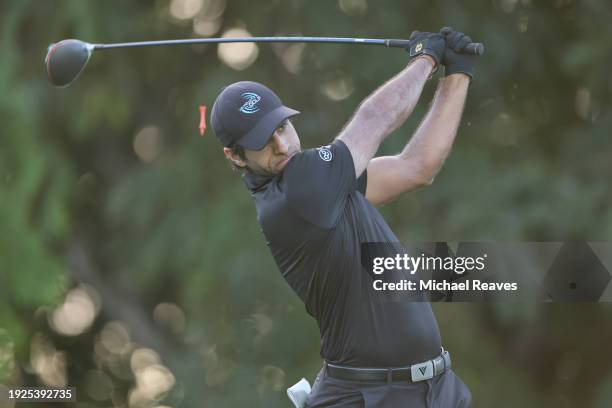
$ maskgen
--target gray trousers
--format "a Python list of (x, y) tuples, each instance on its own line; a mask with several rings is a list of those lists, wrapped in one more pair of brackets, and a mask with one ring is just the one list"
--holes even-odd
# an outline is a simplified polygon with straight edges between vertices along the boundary
[(454, 372), (450, 369), (439, 375), (428, 380), (416, 382), (408, 382), (396, 381), (389, 383), (382, 382), (342, 380), (328, 376), (323, 368), (318, 374), (307, 402), (307, 408), (399, 408), (403, 407), (412, 408), (469, 408), (471, 404), (471, 394), (468, 388)]

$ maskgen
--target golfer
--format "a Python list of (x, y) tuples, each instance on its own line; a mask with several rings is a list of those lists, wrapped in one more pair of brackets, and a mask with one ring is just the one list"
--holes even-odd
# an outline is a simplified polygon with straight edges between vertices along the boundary
[[(469, 85), (473, 75), (473, 56), (460, 53), (472, 39), (462, 33), (446, 28), (439, 33), (413, 32), (410, 53), (413, 58), (406, 67), (365, 99), (339, 134), (328, 146), (302, 150), (298, 134), (290, 119), (300, 112), (285, 106), (273, 91), (256, 82), (238, 82), (224, 88), (215, 101), (211, 116), (213, 130), (223, 145), (223, 152), (235, 167), (244, 170), (243, 177), (255, 202), (258, 221), (281, 274), (304, 303), (307, 311), (317, 320), (321, 338), (321, 355), (325, 362), (306, 401), (306, 407), (470, 407), (471, 393), (451, 369), (450, 354), (442, 348), (438, 325), (428, 302), (378, 302), (371, 291), (361, 291), (362, 275), (367, 273), (361, 263), (361, 244), (369, 242), (398, 242), (396, 237), (375, 206), (390, 202), (403, 193), (431, 184), (450, 152), (460, 121)], [(394, 156), (374, 157), (384, 139), (403, 124), (412, 112), (428, 79), (442, 64), (445, 71), (428, 112), (402, 151)]]

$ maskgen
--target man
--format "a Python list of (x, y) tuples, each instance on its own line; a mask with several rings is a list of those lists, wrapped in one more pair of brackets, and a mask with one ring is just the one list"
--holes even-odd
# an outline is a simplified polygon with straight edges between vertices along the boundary
[[(361, 264), (361, 244), (371, 242), (398, 242), (395, 236), (374, 206), (392, 201), (402, 193), (430, 184), (441, 167), (451, 148), (459, 125), (469, 84), (473, 75), (473, 56), (460, 53), (472, 39), (446, 27), (441, 33), (413, 33), (410, 54), (414, 57), (408, 66), (365, 99), (340, 133), (330, 145), (302, 151), (298, 135), (290, 119), (299, 112), (285, 106), (271, 90), (255, 82), (239, 82), (224, 88), (213, 106), (211, 122), (225, 155), (236, 167), (244, 170), (244, 179), (255, 201), (258, 219), (276, 263), (283, 276), (305, 304), (307, 311), (318, 321), (321, 337), (321, 355), (326, 363), (318, 376), (307, 402), (307, 407), (469, 407), (471, 399), (470, 391), (451, 370), (449, 353), (443, 351), (438, 327), (429, 302), (378, 302), (371, 291), (363, 291), (361, 283), (366, 272)], [(440, 82), (428, 113), (402, 152), (394, 156), (373, 158), (381, 142), (408, 119), (419, 98), (425, 83), (440, 64), (445, 66), (445, 76)]]

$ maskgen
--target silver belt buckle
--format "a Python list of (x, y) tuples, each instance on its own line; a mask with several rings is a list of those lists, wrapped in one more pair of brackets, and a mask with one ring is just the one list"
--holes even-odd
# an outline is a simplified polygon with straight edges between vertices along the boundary
[(411, 366), (411, 376), (413, 382), (426, 380), (433, 378), (434, 372), (434, 368), (432, 360), (426, 362), (417, 364)]

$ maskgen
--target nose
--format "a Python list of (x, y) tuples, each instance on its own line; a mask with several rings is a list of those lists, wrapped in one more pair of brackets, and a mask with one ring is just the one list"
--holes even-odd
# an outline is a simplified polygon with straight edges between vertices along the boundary
[(287, 154), (288, 152), (288, 143), (280, 136), (275, 132), (272, 137), (273, 141), (273, 148), (275, 153), (278, 154)]

